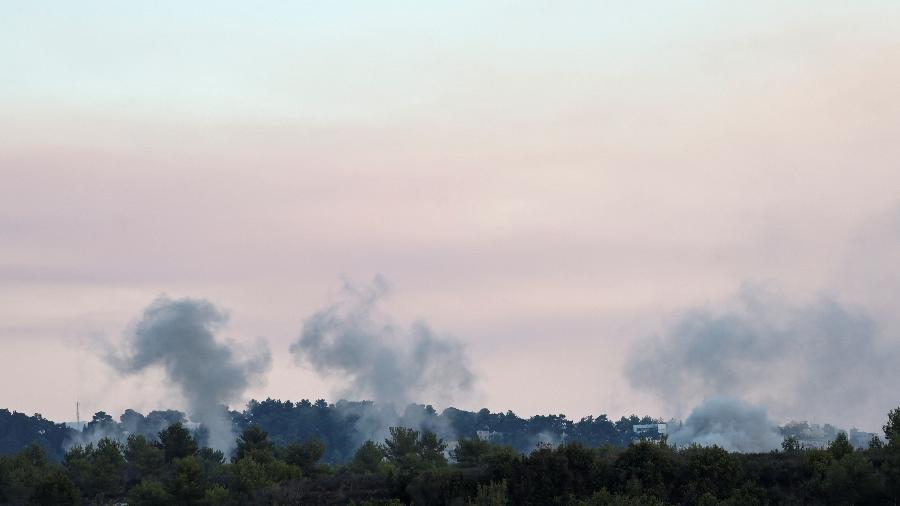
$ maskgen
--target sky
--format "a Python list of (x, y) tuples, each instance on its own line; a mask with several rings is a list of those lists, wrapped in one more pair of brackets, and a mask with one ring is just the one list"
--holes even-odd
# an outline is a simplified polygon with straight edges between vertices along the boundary
[[(826, 298), (869, 321), (876, 345), (891, 351), (900, 344), (900, 2), (811, 1), (467, 2), (116, 2), (0, 2), (0, 406), (59, 420), (74, 420), (76, 400), (85, 412), (167, 407), (182, 401), (160, 371), (120, 378), (97, 351), (100, 343), (119, 343), (157, 296), (205, 298), (229, 313), (220, 338), (250, 350), (262, 337), (272, 351), (272, 367), (263, 384), (252, 385), (243, 398), (335, 398), (343, 382), (294, 360), (288, 350), (309, 317), (334, 301), (346, 281), (364, 287), (377, 277), (391, 285), (383, 310), (401, 327), (419, 320), (463, 344), (476, 378), (473, 389), (451, 402), (461, 408), (537, 413), (685, 416), (688, 409), (633, 378), (628, 368), (692, 311), (727, 312), (750, 286), (764, 290), (793, 312)], [(829, 401), (810, 413), (773, 402), (771, 416), (877, 428), (900, 399), (891, 376), (838, 375), (820, 388), (868, 388), (870, 379), (892, 388), (870, 391), (865, 406), (845, 411)], [(777, 387), (766, 394), (740, 389), (755, 403), (778, 397)], [(806, 354), (820, 342), (815, 332), (791, 353)]]

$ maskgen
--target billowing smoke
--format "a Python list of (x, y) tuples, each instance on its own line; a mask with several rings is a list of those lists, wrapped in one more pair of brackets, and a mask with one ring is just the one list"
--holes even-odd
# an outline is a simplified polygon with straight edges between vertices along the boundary
[(769, 419), (764, 408), (752, 406), (736, 399), (719, 397), (708, 399), (695, 408), (679, 428), (670, 432), (669, 441), (681, 447), (693, 444), (704, 446), (715, 445), (730, 451), (747, 452), (762, 452), (778, 449), (782, 440), (774, 423)]
[(342, 377), (347, 383), (343, 396), (355, 399), (366, 399), (401, 407), (413, 402), (434, 399), (446, 402), (458, 392), (470, 390), (474, 379), (461, 343), (455, 340), (437, 335), (423, 322), (416, 322), (406, 331), (398, 328), (377, 311), (377, 303), (388, 292), (384, 279), (377, 278), (370, 287), (360, 290), (345, 283), (340, 301), (317, 311), (304, 322), (301, 335), (289, 348), (298, 362), (307, 362), (322, 375)]
[(238, 400), (250, 385), (262, 380), (264, 373), (271, 367), (271, 357), (265, 342), (259, 341), (255, 355), (245, 359), (239, 358), (234, 346), (216, 339), (216, 333), (227, 320), (227, 315), (208, 301), (188, 298), (175, 300), (160, 295), (145, 311), (126, 340), (124, 354), (111, 353), (109, 362), (122, 374), (137, 374), (150, 367), (159, 366), (163, 368), (169, 381), (178, 387), (188, 404), (189, 416), (206, 427), (209, 435), (208, 446), (227, 452), (234, 444), (234, 436), (231, 422), (227, 416), (226, 404)]
[(900, 377), (891, 373), (900, 355), (900, 342), (884, 338), (878, 325), (864, 311), (846, 307), (833, 298), (822, 296), (810, 303), (797, 305), (760, 288), (744, 287), (727, 309), (695, 309), (686, 313), (662, 335), (639, 342), (626, 368), (626, 373), (633, 386), (656, 394), (680, 415), (683, 409), (711, 396), (728, 396), (768, 406), (772, 413), (785, 419), (792, 417), (831, 419), (836, 415), (843, 416), (845, 423), (876, 425), (896, 400), (893, 394), (900, 385)]
[(436, 401), (446, 403), (462, 392), (470, 392), (474, 378), (462, 344), (452, 338), (437, 335), (423, 321), (415, 322), (407, 329), (399, 328), (378, 311), (378, 304), (388, 291), (387, 283), (379, 277), (368, 287), (360, 290), (345, 282), (339, 301), (317, 311), (304, 321), (300, 337), (291, 345), (290, 350), (298, 363), (308, 363), (321, 375), (341, 378), (345, 384), (340, 396), (354, 400), (372, 400), (378, 408), (366, 407), (367, 412), (360, 414), (360, 432), (379, 435), (389, 424), (398, 423), (400, 416), (391, 414), (414, 402)]
[(74, 446), (85, 446), (89, 444), (97, 444), (101, 439), (108, 438), (124, 443), (129, 435), (141, 435), (151, 440), (156, 439), (158, 433), (172, 424), (187, 421), (183, 412), (174, 410), (152, 411), (146, 416), (131, 409), (127, 409), (120, 417), (120, 423), (115, 423), (111, 416), (102, 411), (94, 414), (91, 421), (85, 424), (79, 431), (71, 433), (70, 437), (64, 442), (64, 447), (68, 449)]

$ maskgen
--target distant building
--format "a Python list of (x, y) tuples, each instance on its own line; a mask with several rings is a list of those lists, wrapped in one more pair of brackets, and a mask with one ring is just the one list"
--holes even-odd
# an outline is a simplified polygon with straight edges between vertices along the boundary
[(646, 439), (660, 439), (667, 436), (667, 423), (654, 423), (652, 424), (637, 424), (632, 426), (632, 431), (636, 436), (635, 440)]
[(848, 436), (849, 441), (854, 448), (860, 449), (864, 449), (868, 448), (869, 442), (877, 435), (874, 433), (866, 432), (858, 430), (854, 428), (849, 431)]
[(486, 441), (490, 441), (497, 438), (502, 437), (503, 433), (495, 431), (483, 430), (476, 431), (476, 436), (480, 439)]
[[(811, 423), (807, 421), (792, 421), (780, 428), (780, 431), (783, 437), (793, 437), (805, 448), (826, 448), (842, 430), (832, 425), (828, 424), (823, 425)], [(848, 439), (851, 445), (858, 449), (867, 448), (870, 441), (876, 434), (857, 430), (854, 428), (847, 432)]]

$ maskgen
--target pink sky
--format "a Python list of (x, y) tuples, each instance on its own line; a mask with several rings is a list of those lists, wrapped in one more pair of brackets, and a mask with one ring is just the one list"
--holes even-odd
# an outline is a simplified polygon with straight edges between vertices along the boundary
[[(394, 4), (376, 12), (364, 5), (251, 13), (229, 4), (210, 16), (171, 3), (135, 11), (118, 3), (19, 10), (0, 22), (0, 58), (7, 70), (0, 88), (0, 407), (71, 420), (77, 398), (85, 411), (169, 406), (170, 390), (159, 377), (117, 379), (91, 350), (97, 337), (115, 341), (158, 294), (207, 298), (233, 315), (223, 336), (248, 345), (261, 335), (271, 346), (275, 362), (267, 384), (247, 393), (247, 397), (332, 398), (341, 385), (293, 364), (287, 351), (306, 317), (334, 297), (343, 276), (364, 284), (380, 273), (395, 287), (388, 309), (401, 324), (418, 318), (465, 343), (478, 376), (476, 393), (455, 403), (460, 407), (535, 413), (672, 415), (662, 401), (630, 387), (621, 370), (634, 341), (665, 328), (681, 310), (728, 299), (744, 282), (762, 283), (798, 302), (826, 292), (871, 311), (896, 342), (898, 281), (900, 178), (900, 14), (894, 2), (808, 2), (787, 10), (778, 2), (754, 2), (752, 7), (723, 7), (714, 3), (649, 3), (641, 8), (539, 2), (427, 6)], [(833, 421), (874, 427), (898, 399), (886, 399), (872, 411)]]

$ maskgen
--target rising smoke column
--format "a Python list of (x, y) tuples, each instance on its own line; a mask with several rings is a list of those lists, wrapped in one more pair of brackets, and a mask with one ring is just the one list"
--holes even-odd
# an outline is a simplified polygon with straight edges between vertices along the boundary
[(729, 451), (748, 452), (764, 452), (778, 449), (782, 440), (774, 422), (769, 419), (764, 408), (752, 406), (736, 399), (726, 398), (710, 398), (695, 408), (680, 427), (670, 433), (669, 442), (682, 446), (697, 444), (704, 446), (716, 445)]
[(110, 353), (109, 362), (122, 374), (137, 374), (151, 367), (158, 366), (163, 368), (169, 381), (178, 387), (187, 402), (191, 417), (205, 426), (209, 432), (209, 446), (227, 452), (234, 444), (234, 434), (223, 405), (239, 399), (250, 385), (261, 380), (271, 365), (271, 356), (264, 342), (258, 343), (256, 355), (245, 359), (239, 358), (233, 346), (216, 340), (216, 334), (227, 321), (227, 314), (206, 300), (188, 298), (173, 300), (163, 295), (148, 306), (130, 334), (126, 337), (124, 353)]
[(728, 396), (767, 406), (771, 412), (783, 418), (794, 417), (834, 420), (835, 416), (845, 417), (844, 423), (875, 425), (896, 402), (894, 393), (900, 382), (892, 371), (900, 355), (900, 342), (887, 338), (873, 319), (861, 309), (848, 307), (832, 297), (823, 295), (810, 302), (796, 305), (767, 290), (749, 286), (741, 289), (733, 300), (720, 309), (696, 308), (685, 313), (661, 335), (639, 341), (626, 367), (626, 374), (633, 387), (655, 394), (677, 413), (709, 397)]
[(397, 414), (392, 421), (385, 418), (384, 409), (389, 405), (394, 412), (412, 402), (434, 400), (446, 403), (459, 393), (471, 391), (474, 379), (462, 343), (453, 339), (437, 335), (423, 321), (415, 322), (407, 329), (399, 328), (378, 311), (378, 303), (388, 292), (388, 285), (380, 276), (369, 287), (358, 289), (346, 282), (338, 301), (317, 311), (304, 321), (300, 337), (291, 345), (290, 350), (297, 362), (310, 364), (321, 375), (343, 378), (345, 383), (342, 395), (347, 398), (372, 400), (383, 408), (366, 414), (360, 418), (366, 421), (367, 428), (360, 427), (360, 431), (372, 433), (378, 424), (382, 429), (399, 419)]

